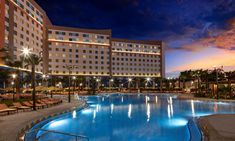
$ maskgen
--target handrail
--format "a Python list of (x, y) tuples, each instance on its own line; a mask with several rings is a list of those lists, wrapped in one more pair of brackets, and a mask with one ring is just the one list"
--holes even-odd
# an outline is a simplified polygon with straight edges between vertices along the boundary
[(49, 133), (54, 133), (68, 136), (75, 137), (76, 141), (78, 141), (78, 139), (82, 139), (80, 138), (87, 140), (85, 141), (89, 141), (89, 138), (86, 136), (73, 134), (64, 132), (57, 131), (53, 130), (49, 130), (43, 129), (39, 128), (41, 129), (36, 129), (28, 132), (25, 134), (34, 132), (38, 131), (36, 132), (41, 131), (45, 131), (45, 133), (44, 133), (38, 137), (34, 139), (36, 139), (36, 141), (37, 141), (42, 137)]

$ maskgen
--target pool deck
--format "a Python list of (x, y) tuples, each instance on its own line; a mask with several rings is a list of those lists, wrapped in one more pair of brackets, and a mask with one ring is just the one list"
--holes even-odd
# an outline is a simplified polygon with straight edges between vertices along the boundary
[[(19, 112), (19, 113), (6, 116), (0, 116), (0, 141), (16, 141), (19, 130), (26, 126), (26, 124), (29, 124), (30, 122), (43, 116), (50, 115), (54, 113), (56, 113), (68, 110), (69, 109), (74, 109), (74, 108), (79, 106), (82, 105), (82, 102), (79, 102), (75, 100), (72, 100), (72, 102), (71, 103), (67, 103), (64, 99), (62, 104), (57, 105), (49, 108), (41, 109), (36, 111), (24, 112)], [(73, 97), (71, 98), (72, 99), (73, 99)]]
[(205, 141), (235, 141), (235, 115), (231, 115), (227, 114), (229, 115), (213, 115), (202, 117), (199, 120), (199, 125), (201, 129), (202, 129), (205, 136)]

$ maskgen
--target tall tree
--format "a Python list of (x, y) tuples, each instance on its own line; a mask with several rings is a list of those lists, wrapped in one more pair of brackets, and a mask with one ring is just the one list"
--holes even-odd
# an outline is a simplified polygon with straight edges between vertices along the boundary
[(43, 59), (39, 56), (35, 54), (29, 54), (25, 59), (24, 57), (24, 61), (29, 65), (31, 65), (31, 70), (32, 80), (31, 84), (32, 82), (32, 87), (33, 91), (32, 92), (33, 106), (33, 110), (36, 110), (36, 98), (35, 83), (35, 67), (40, 64), (40, 63), (42, 60)]

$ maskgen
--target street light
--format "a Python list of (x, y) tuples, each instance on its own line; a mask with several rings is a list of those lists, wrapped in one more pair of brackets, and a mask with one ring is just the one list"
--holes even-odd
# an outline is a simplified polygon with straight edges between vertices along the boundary
[(76, 86), (76, 82), (75, 79), (76, 81), (76, 76), (73, 76), (72, 78), (74, 82), (74, 87), (73, 92), (74, 94)]
[[(42, 75), (42, 78), (43, 80), (42, 80), (43, 83), (44, 81), (47, 83), (45, 85), (48, 86), (47, 81), (48, 78), (49, 78), (49, 76), (45, 74)], [(43, 85), (44, 85), (44, 84)]]
[(109, 84), (109, 88), (113, 87), (113, 85), (114, 79), (110, 79)]
[(152, 78), (146, 78), (146, 79), (148, 83), (151, 79)]
[(15, 82), (17, 75), (16, 74), (12, 74), (13, 82), (12, 81), (13, 94), (13, 102), (15, 99), (15, 90), (16, 82)]
[(22, 51), (22, 55), (23, 53), (24, 57), (28, 57), (31, 53), (30, 49), (27, 48), (23, 48)]
[(82, 89), (83, 83), (80, 83), (79, 85), (80, 87), (80, 91)]
[(132, 78), (128, 78), (128, 88), (130, 88), (130, 83), (131, 85)]
[(70, 85), (71, 81), (70, 83), (71, 79), (70, 77), (72, 72), (71, 71), (78, 66), (74, 65), (66, 65), (66, 68), (69, 72), (69, 88), (68, 101), (70, 104), (71, 100), (70, 87), (71, 83)]
[(146, 77), (146, 87), (148, 87), (148, 84), (151, 80), (152, 79), (148, 77), (147, 79)]

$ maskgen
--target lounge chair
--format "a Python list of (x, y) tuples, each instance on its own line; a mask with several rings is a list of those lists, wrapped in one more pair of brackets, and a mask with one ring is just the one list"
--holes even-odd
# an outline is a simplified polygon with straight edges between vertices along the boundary
[(22, 111), (28, 110), (33, 108), (30, 107), (21, 105), (21, 103), (17, 102), (12, 104), (14, 105), (14, 107), (18, 110), (24, 110)]
[(27, 101), (23, 101), (25, 102), (22, 102), (24, 106), (31, 107), (32, 109), (33, 105)]
[[(33, 104), (32, 104), (28, 101), (23, 102), (23, 105), (26, 106), (33, 108)], [(38, 109), (42, 107), (41, 106), (36, 105), (37, 110)]]
[[(36, 102), (36, 107), (41, 108), (43, 108), (47, 106), (46, 104), (40, 104)], [(29, 101), (29, 103), (33, 105), (33, 101)]]
[(56, 103), (47, 99), (42, 99), (41, 101), (45, 103), (47, 103), (51, 105), (55, 105)]
[(38, 103), (47, 105), (47, 107), (52, 106), (54, 104), (51, 102), (41, 100), (37, 100)]
[(10, 113), (14, 113), (18, 111), (17, 110), (12, 108), (8, 108), (8, 106), (4, 104), (0, 104), (0, 113), (7, 113), (9, 116)]

